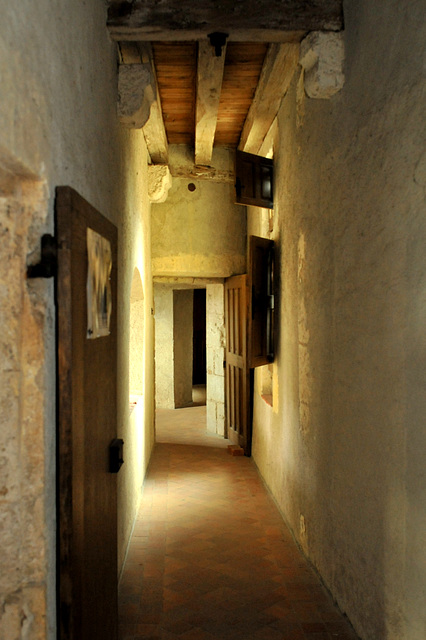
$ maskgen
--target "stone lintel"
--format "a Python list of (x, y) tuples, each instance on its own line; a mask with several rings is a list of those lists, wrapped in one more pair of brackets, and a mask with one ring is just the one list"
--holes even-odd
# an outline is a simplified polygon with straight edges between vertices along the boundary
[(343, 32), (336, 33), (331, 32), (316, 31), (311, 33), (301, 42), (299, 61), (304, 70), (304, 80), (305, 91), (309, 98), (329, 99), (343, 88), (345, 78), (343, 70), (344, 58), (344, 47)]
[(150, 165), (148, 168), (148, 194), (151, 203), (163, 203), (167, 198), (168, 192), (172, 185), (172, 177), (168, 165)]
[(117, 111), (120, 122), (124, 125), (130, 128), (141, 128), (145, 125), (149, 118), (151, 105), (154, 100), (154, 94), (152, 84), (152, 77), (149, 65), (141, 64), (123, 64), (119, 66), (118, 77), (118, 100)]

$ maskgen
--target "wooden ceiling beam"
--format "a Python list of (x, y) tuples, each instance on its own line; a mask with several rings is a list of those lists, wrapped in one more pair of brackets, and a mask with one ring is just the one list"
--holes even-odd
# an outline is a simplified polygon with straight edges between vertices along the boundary
[(289, 86), (298, 62), (299, 44), (279, 44), (273, 43), (269, 47), (262, 69), (254, 98), (244, 124), (238, 148), (249, 153), (258, 154), (268, 132), (278, 112), (282, 100)]
[(168, 164), (168, 142), (164, 124), (161, 102), (157, 81), (156, 73), (151, 45), (147, 43), (138, 43), (138, 49), (143, 63), (151, 65), (152, 83), (154, 94), (154, 100), (151, 106), (149, 118), (143, 128), (144, 136), (151, 159), (154, 164)]
[(202, 40), (209, 34), (216, 31), (229, 33), (228, 41), (255, 42), (284, 42), (299, 41), (304, 33), (317, 30), (340, 31), (343, 27), (343, 0), (220, 0), (205, 0), (199, 3), (192, 0), (169, 0), (163, 3), (156, 0), (136, 0), (138, 1), (111, 2), (108, 12), (108, 27), (112, 39), (119, 41), (167, 41)]
[(235, 182), (234, 170), (218, 169), (212, 167), (196, 166), (186, 167), (174, 166), (173, 163), (170, 167), (172, 177), (177, 178), (190, 179), (188, 180), (198, 179), (230, 184), (234, 184)]
[(197, 85), (195, 128), (195, 165), (209, 165), (211, 161), (216, 128), (223, 76), (226, 51), (226, 43), (222, 48), (221, 56), (216, 56), (213, 46), (207, 40), (199, 41), (198, 48)]

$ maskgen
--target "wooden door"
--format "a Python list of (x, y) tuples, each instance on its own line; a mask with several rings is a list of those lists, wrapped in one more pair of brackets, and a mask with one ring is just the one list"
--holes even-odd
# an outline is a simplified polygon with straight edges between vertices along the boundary
[[(109, 444), (117, 436), (116, 405), (117, 330), (116, 316), (117, 304), (117, 228), (101, 215), (70, 187), (60, 187), (56, 193), (56, 223), (58, 252), (57, 297), (58, 453), (58, 516), (59, 582), (58, 624), (60, 640), (117, 640), (117, 517), (116, 474), (109, 472)], [(109, 334), (93, 339), (88, 323), (87, 284), (88, 278), (88, 228), (92, 230), (108, 241), (111, 257), (110, 288), (105, 288), (102, 306), (104, 313), (107, 298), (112, 300)]]
[(246, 455), (251, 455), (252, 425), (252, 411), (254, 368), (272, 362), (274, 342), (273, 329), (274, 321), (273, 312), (274, 306), (273, 283), (274, 255), (273, 251), (274, 245), (273, 241), (251, 235), (249, 247), (249, 273), (228, 278), (225, 283), (226, 369), (226, 388), (225, 395), (227, 434), (232, 443), (242, 446)]
[(225, 285), (225, 314), (226, 336), (226, 403), (227, 435), (231, 442), (242, 447), (247, 455), (250, 455), (251, 441), (251, 435), (249, 410), (250, 390), (250, 379), (247, 356), (248, 284), (247, 274), (227, 278)]

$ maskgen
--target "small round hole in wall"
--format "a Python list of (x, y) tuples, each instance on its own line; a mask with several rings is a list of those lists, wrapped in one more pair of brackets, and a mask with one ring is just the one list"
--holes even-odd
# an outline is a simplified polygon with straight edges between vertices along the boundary
[(195, 191), (196, 187), (194, 183), (189, 183), (188, 186), (188, 190), (191, 192)]

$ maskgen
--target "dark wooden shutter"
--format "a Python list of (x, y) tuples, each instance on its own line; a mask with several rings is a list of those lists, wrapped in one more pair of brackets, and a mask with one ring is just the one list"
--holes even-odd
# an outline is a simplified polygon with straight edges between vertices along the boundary
[(263, 207), (273, 209), (273, 161), (274, 160), (236, 150), (236, 202), (239, 204)]
[(249, 326), (248, 330), (249, 338), (248, 351), (249, 367), (252, 368), (273, 362), (273, 335), (274, 313), (273, 278), (274, 250), (274, 244), (271, 240), (251, 235), (249, 249)]

